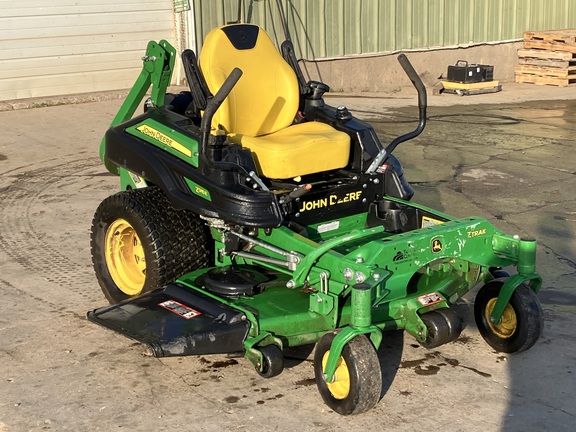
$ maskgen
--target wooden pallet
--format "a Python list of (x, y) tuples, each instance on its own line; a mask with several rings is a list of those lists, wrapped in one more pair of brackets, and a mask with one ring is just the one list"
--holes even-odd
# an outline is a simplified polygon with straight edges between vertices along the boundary
[(554, 51), (563, 51), (572, 53), (576, 53), (576, 29), (567, 29), (565, 30), (539, 31), (528, 31), (524, 33), (524, 49), (540, 49)]
[(564, 87), (569, 86), (576, 85), (576, 76), (565, 77), (545, 76), (515, 72), (515, 81), (518, 83), (530, 83), (540, 85), (548, 85)]
[(541, 59), (529, 57), (519, 57), (518, 61), (520, 65), (525, 65), (545, 67), (560, 68), (568, 68), (576, 66), (576, 61), (548, 60)]
[(515, 68), (515, 72), (526, 74), (545, 76), (559, 77), (566, 78), (576, 78), (576, 66), (571, 66), (563, 68), (555, 67), (538, 66), (530, 65), (517, 65)]
[(527, 42), (542, 43), (546, 43), (564, 45), (569, 45), (576, 46), (576, 29), (565, 29), (563, 30), (537, 31), (530, 31), (524, 32), (524, 41)]
[(576, 29), (567, 29), (565, 30), (541, 31), (528, 31), (524, 33), (524, 49), (518, 50), (519, 63), (515, 68), (515, 81), (521, 83), (532, 83), (542, 85), (569, 86), (576, 83)]
[(546, 42), (542, 42), (524, 41), (524, 48), (529, 49), (538, 49), (554, 51), (564, 51), (572, 53), (576, 53), (576, 45), (559, 44), (555, 43)]
[(563, 51), (559, 51), (536, 49), (519, 49), (517, 54), (521, 57), (528, 57), (541, 59), (552, 60), (558, 60), (569, 61), (576, 60), (576, 55), (572, 53)]
[(537, 49), (519, 49), (518, 54), (519, 58), (526, 59), (540, 60), (544, 61), (557, 62), (576, 62), (576, 54), (568, 52), (562, 51), (557, 51)]

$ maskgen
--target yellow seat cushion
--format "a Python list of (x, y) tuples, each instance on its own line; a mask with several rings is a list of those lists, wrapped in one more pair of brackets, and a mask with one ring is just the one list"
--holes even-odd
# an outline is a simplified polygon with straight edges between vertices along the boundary
[(350, 139), (347, 134), (336, 130), (329, 125), (318, 122), (307, 122), (293, 125), (274, 133), (258, 137), (243, 135), (231, 135), (230, 140), (249, 149), (256, 155), (257, 163), (262, 174), (269, 178), (284, 179), (341, 168), (347, 165), (350, 155)]

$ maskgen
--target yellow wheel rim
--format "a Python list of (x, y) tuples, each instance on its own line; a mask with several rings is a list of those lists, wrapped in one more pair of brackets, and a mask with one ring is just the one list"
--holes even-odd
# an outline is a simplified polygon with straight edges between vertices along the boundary
[(495, 324), (490, 321), (490, 318), (496, 304), (497, 298), (493, 298), (488, 301), (485, 310), (485, 318), (492, 332), (497, 336), (503, 339), (507, 339), (514, 335), (517, 328), (517, 319), (516, 314), (513, 308), (510, 304), (507, 304), (504, 310), (500, 323)]
[(142, 290), (145, 282), (146, 274), (146, 263), (144, 251), (140, 240), (135, 230), (130, 223), (123, 219), (117, 219), (111, 224), (106, 233), (105, 242), (105, 255), (107, 267), (114, 282), (121, 291), (127, 295), (131, 296), (139, 294)]
[[(329, 390), (334, 398), (340, 400), (345, 399), (348, 395), (350, 391), (350, 376), (348, 367), (343, 357), (341, 355), (338, 360), (334, 376), (334, 380), (330, 383), (326, 383)], [(322, 370), (325, 370), (330, 350), (324, 354), (322, 361)]]

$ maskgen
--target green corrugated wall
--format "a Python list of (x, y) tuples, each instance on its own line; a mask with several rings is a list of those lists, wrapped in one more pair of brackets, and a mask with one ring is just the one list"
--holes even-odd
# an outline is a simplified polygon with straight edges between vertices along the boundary
[[(285, 18), (299, 57), (313, 59), (363, 55), (401, 50), (458, 46), (515, 39), (521, 38), (524, 31), (576, 28), (576, 0), (280, 0)], [(238, 0), (192, 0), (198, 48), (209, 30), (224, 23), (237, 20)], [(278, 43), (285, 39), (276, 0), (244, 1), (242, 19), (263, 26)]]

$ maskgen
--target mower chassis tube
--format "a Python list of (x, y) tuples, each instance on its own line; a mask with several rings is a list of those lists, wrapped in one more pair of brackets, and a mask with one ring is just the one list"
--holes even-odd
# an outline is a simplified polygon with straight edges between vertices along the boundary
[(333, 248), (351, 241), (353, 241), (384, 232), (384, 226), (380, 226), (378, 227), (360, 230), (354, 230), (349, 234), (331, 239), (319, 245), (311, 252), (307, 254), (301, 261), (301, 263), (294, 274), (293, 282), (295, 287), (300, 287), (304, 285), (306, 278), (309, 274), (317, 260), (322, 256), (327, 253)]

